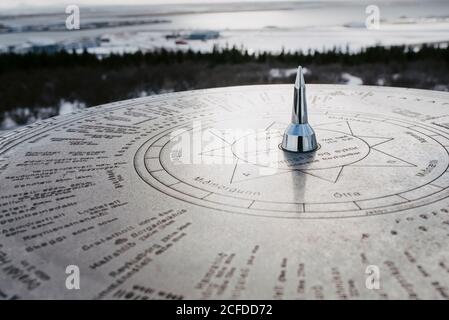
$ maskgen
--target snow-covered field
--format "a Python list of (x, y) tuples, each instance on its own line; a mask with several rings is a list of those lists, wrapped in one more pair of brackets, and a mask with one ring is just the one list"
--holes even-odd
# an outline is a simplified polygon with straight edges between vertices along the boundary
[[(447, 43), (449, 39), (449, 0), (408, 1), (379, 1), (380, 29), (366, 29), (365, 22), (367, 17), (366, 8), (372, 1), (361, 1), (267, 2), (260, 3), (254, 2), (218, 4), (164, 5), (137, 7), (117, 7), (81, 8), (81, 31), (56, 31), (0, 33), (0, 47), (19, 45), (36, 38), (44, 38), (58, 42), (76, 41), (83, 38), (102, 38), (108, 40), (88, 50), (102, 55), (112, 53), (143, 51), (165, 48), (169, 49), (211, 51), (214, 45), (221, 47), (243, 47), (251, 52), (265, 51), (278, 52), (282, 50), (291, 51), (323, 50), (338, 47), (357, 51), (361, 48), (374, 45), (388, 45), (434, 43)], [(14, 11), (0, 13), (0, 24), (17, 27), (50, 24), (64, 24), (66, 16), (63, 7), (52, 9), (46, 13), (24, 15)], [(82, 30), (82, 25), (109, 21), (146, 20), (160, 19), (167, 22)], [(220, 32), (220, 38), (205, 41), (197, 40), (178, 41), (192, 32), (199, 30), (214, 30)], [(172, 39), (165, 36), (174, 34), (180, 35)]]
[(348, 73), (343, 73), (342, 75), (342, 79), (345, 80), (347, 85), (363, 85), (363, 80), (360, 78), (352, 75)]
[(98, 48), (91, 49), (92, 52), (100, 53), (115, 52), (133, 52), (138, 50), (149, 51), (162, 48), (177, 50), (184, 50), (191, 49), (195, 51), (209, 52), (216, 46), (222, 48), (234, 46), (247, 49), (250, 53), (267, 51), (272, 52), (289, 51), (326, 50), (336, 47), (353, 51), (357, 51), (361, 48), (377, 45), (412, 45), (426, 43), (447, 43), (449, 39), (449, 18), (440, 21), (430, 22), (417, 22), (405, 24), (387, 23), (381, 23), (380, 29), (376, 30), (341, 26), (315, 27), (307, 27), (296, 29), (286, 29), (266, 28), (258, 30), (222, 30), (218, 39), (204, 41), (198, 40), (187, 40), (185, 44), (176, 44), (176, 39), (165, 39), (167, 32), (159, 31), (150, 31), (111, 33), (103, 35), (111, 41)]

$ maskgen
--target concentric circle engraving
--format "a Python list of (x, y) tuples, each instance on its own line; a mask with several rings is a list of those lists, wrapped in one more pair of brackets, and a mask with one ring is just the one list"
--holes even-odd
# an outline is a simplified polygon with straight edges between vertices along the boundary
[[(284, 152), (277, 147), (281, 138), (287, 114), (279, 114), (259, 118), (250, 124), (255, 133), (247, 134), (243, 132), (230, 139), (226, 126), (239, 121), (230, 119), (201, 128), (201, 136), (206, 138), (208, 144), (196, 153), (202, 163), (183, 163), (175, 156), (187, 152), (179, 147), (179, 137), (171, 131), (150, 140), (141, 147), (144, 151), (136, 161), (145, 161), (145, 172), (140, 173), (149, 184), (172, 197), (201, 206), (227, 211), (253, 215), (287, 218), (336, 218), (375, 215), (402, 211), (414, 206), (422, 206), (447, 197), (448, 168), (449, 162), (447, 147), (449, 140), (446, 136), (421, 124), (417, 124), (385, 118), (379, 115), (321, 112), (315, 112), (310, 115), (321, 147), (316, 153), (296, 154)], [(183, 132), (189, 131), (193, 134), (199, 130), (185, 126)]]
[(273, 140), (275, 145), (279, 145), (282, 140), (282, 131), (263, 132), (258, 135), (246, 136), (236, 141), (232, 146), (233, 155), (240, 160), (260, 166), (264, 166), (282, 170), (323, 169), (340, 166), (349, 165), (361, 160), (369, 154), (369, 145), (361, 139), (353, 135), (342, 132), (317, 129), (318, 142), (320, 147), (316, 152), (304, 153), (287, 153), (279, 148), (265, 143), (266, 141)]

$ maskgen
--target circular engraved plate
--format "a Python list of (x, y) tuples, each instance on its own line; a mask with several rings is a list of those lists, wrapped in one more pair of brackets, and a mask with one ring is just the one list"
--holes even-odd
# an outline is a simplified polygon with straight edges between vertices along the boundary
[[(0, 298), (149, 299), (322, 299), (449, 298), (448, 228), (449, 224), (449, 94), (440, 92), (361, 86), (308, 85), (309, 121), (316, 133), (319, 149), (309, 153), (288, 153), (280, 148), (283, 133), (290, 120), (293, 87), (288, 84), (223, 88), (175, 93), (113, 103), (42, 121), (4, 134), (0, 140)], [(80, 291), (69, 287), (76, 282), (69, 276), (79, 276)]]

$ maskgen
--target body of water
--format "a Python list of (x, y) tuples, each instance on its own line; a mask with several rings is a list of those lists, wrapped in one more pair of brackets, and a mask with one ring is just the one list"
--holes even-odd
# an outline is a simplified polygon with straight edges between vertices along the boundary
[[(381, 1), (377, 3), (381, 20), (379, 30), (366, 29), (365, 22), (367, 17), (366, 8), (373, 1), (325, 1), (229, 3), (108, 7), (81, 7), (81, 24), (109, 21), (130, 21), (150, 19), (160, 19), (167, 22), (125, 26), (114, 28), (103, 28), (73, 31), (0, 33), (0, 46), (19, 45), (33, 39), (49, 39), (58, 42), (84, 38), (107, 37), (108, 41), (101, 44), (102, 49), (91, 49), (100, 53), (117, 52), (132, 52), (136, 50), (151, 50), (163, 47), (184, 50), (190, 48), (195, 50), (210, 51), (214, 45), (244, 47), (252, 51), (306, 50), (311, 49), (320, 50), (348, 46), (355, 51), (362, 47), (379, 44), (383, 45), (432, 43), (449, 41), (449, 0), (433, 0), (429, 1)], [(30, 12), (5, 11), (0, 14), (0, 24), (18, 26), (64, 24), (66, 16), (64, 7), (56, 7)], [(221, 32), (219, 38), (206, 41), (188, 41), (181, 43), (175, 38), (167, 39), (166, 35), (173, 34), (187, 35), (194, 30), (213, 30)]]

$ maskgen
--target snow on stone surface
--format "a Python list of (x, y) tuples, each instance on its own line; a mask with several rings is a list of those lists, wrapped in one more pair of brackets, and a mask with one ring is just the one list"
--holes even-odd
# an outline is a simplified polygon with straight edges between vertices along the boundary
[(351, 85), (363, 85), (363, 80), (360, 78), (352, 75), (348, 73), (342, 73), (342, 79), (346, 81), (346, 83), (344, 84)]

